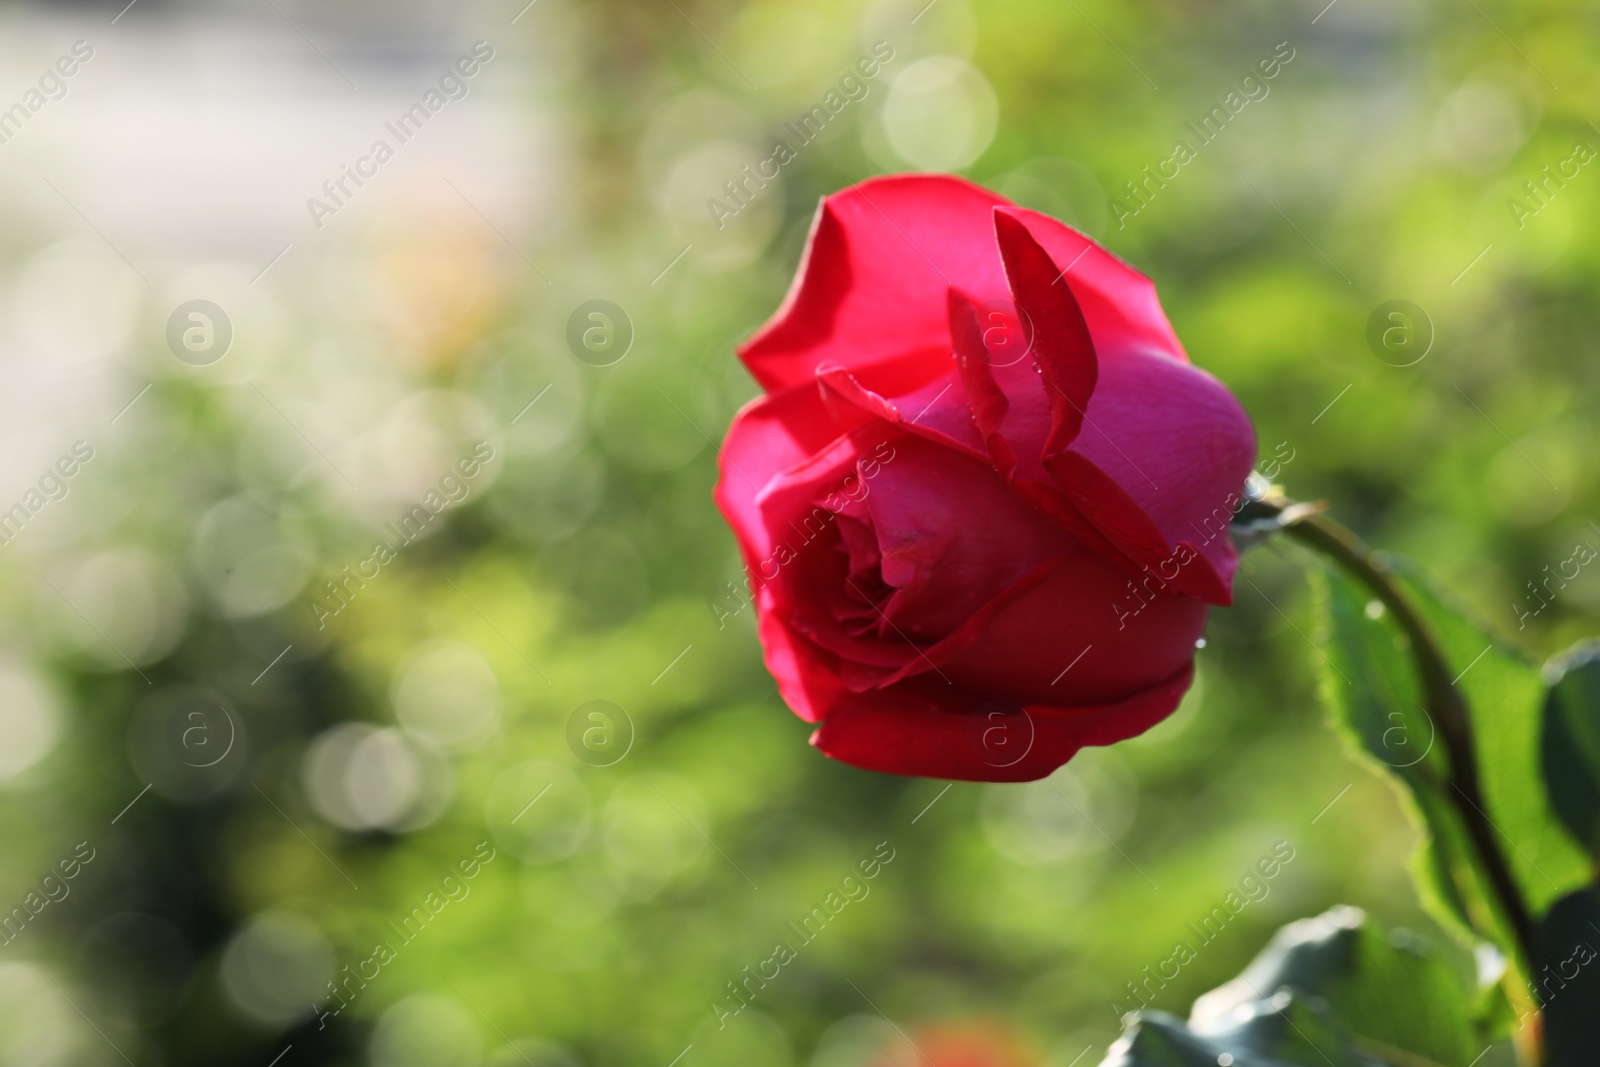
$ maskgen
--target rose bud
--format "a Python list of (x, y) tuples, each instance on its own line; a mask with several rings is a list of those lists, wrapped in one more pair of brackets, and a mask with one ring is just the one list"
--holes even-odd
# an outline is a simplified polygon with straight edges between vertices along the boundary
[(829, 757), (882, 772), (968, 780), (1029, 780), (1047, 775), (1084, 746), (1115, 743), (1144, 731), (1173, 711), (1192, 680), (1193, 658), (1209, 605), (1228, 605), (1238, 557), (1227, 528), (1255, 459), (1255, 433), (1236, 399), (1213, 376), (1189, 364), (1148, 279), (1072, 228), (952, 176), (896, 176), (865, 181), (822, 200), (792, 289), (774, 316), (738, 353), (765, 393), (737, 414), (724, 445), (716, 501), (736, 534), (753, 592), (765, 661), (790, 709), (817, 727), (810, 741)]

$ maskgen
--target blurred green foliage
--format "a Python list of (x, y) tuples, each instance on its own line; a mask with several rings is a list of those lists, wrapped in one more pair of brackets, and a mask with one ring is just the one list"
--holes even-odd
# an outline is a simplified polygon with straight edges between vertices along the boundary
[[(901, 1065), (1094, 1063), (1115, 1038), (1127, 988), (1283, 840), (1297, 858), (1154, 999), (1172, 1013), (1241, 969), (1281, 923), (1347, 902), (1393, 924), (1427, 928), (1405, 870), (1416, 837), (1390, 784), (1342, 751), (1316, 704), (1302, 557), (1276, 544), (1247, 556), (1233, 608), (1214, 613), (1196, 687), (1174, 717), (1135, 742), (1085, 753), (1044, 784), (991, 786), (883, 778), (821, 759), (763, 671), (749, 608), (718, 626), (740, 572), (732, 541), (710, 503), (719, 437), (755, 388), (731, 350), (782, 299), (818, 195), (966, 143), (961, 173), (1084, 228), (1151, 276), (1190, 355), (1239, 394), (1291, 495), (1323, 499), (1373, 543), (1407, 553), (1540, 658), (1598, 627), (1600, 576), (1585, 571), (1518, 630), (1544, 569), (1599, 541), (1593, 451), (1600, 380), (1592, 354), (1600, 173), (1584, 166), (1529, 217), (1507, 205), (1580, 142), (1600, 147), (1593, 11), (1576, 3), (1216, 5), (992, 2), (542, 3), (515, 26), (555, 74), (531, 88), (528, 107), (554, 116), (568, 138), (557, 223), (507, 264), (467, 220), (352, 236), (356, 269), (387, 277), (414, 316), (402, 347), (352, 323), (316, 281), (292, 282), (259, 391), (168, 368), (155, 305), (140, 362), (157, 383), (88, 471), (104, 504), (58, 557), (0, 568), (17, 640), (62, 694), (63, 736), (0, 805), (5, 899), (19, 901), (82, 840), (99, 851), (71, 889), (0, 954), (0, 1061), (134, 1063), (284, 1064)], [(417, 396), (438, 439), (420, 466), (424, 490), (482, 438), (497, 456), (448, 520), (357, 589), (326, 631), (306, 603), (417, 499), (350, 503), (369, 475), (308, 445)], [(101, 648), (51, 637), (77, 625), (47, 581), (109, 551), (135, 550), (174, 578), (180, 634), (136, 672)], [(196, 555), (202, 520), (236, 498), (259, 504), (272, 549), (305, 544), (314, 558), (293, 598), (253, 611), (221, 596)], [(881, 39), (896, 53), (866, 93), (721, 230), (704, 203)], [(1296, 58), (1122, 228), (1110, 203), (1282, 41)], [(723, 1027), (716, 1006), (882, 841), (896, 858)], [(592, 367), (566, 349), (568, 314), (594, 297), (625, 308), (637, 336), (623, 360)], [(590, 700), (613, 701), (631, 721), (632, 747), (612, 766), (590, 766), (569, 745), (569, 718)], [(233, 724), (239, 743), (212, 772), (171, 742), (194, 722), (150, 703), (180, 684), (204, 690), (207, 730)], [(1425, 308), (1433, 341), (1419, 363), (1368, 349), (1368, 317), (1395, 298)], [(918, 68), (931, 87), (885, 117), (900, 72), (941, 55), (962, 64)], [(381, 942), (395, 958), (330, 1000), (325, 984), (366, 966)], [(395, 928), (434, 891), (447, 901), (409, 942)], [(484, 841), (495, 855), (470, 881), (458, 869)]]

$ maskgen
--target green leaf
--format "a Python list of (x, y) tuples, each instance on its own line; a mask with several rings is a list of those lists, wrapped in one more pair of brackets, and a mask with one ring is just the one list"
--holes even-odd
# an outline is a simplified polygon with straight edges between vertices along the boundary
[(1544, 707), (1543, 768), (1550, 800), (1561, 821), (1593, 858), (1600, 858), (1600, 644), (1589, 644), (1567, 654), (1552, 665), (1560, 676), (1552, 686)]
[(1558, 901), (1539, 924), (1539, 958), (1534, 980), (1543, 1009), (1546, 1067), (1593, 1067), (1596, 1049), (1600, 1049), (1600, 1016), (1595, 1007), (1600, 1004), (1600, 891), (1590, 886)]
[(1326, 1016), (1287, 991), (1250, 1007), (1248, 1015), (1239, 1017), (1211, 1034), (1200, 1035), (1167, 1013), (1153, 1012), (1138, 1019), (1132, 1032), (1114, 1046), (1100, 1067), (1214, 1067), (1223, 1062), (1235, 1067), (1373, 1067), (1387, 1066), (1355, 1051), (1335, 1031)]
[(1477, 996), (1474, 963), (1460, 945), (1433, 946), (1402, 930), (1385, 933), (1355, 908), (1342, 907), (1283, 928), (1240, 976), (1196, 1001), (1187, 1025), (1159, 1012), (1138, 1018), (1135, 1030), (1115, 1047), (1101, 1067), (1212, 1067), (1230, 1057), (1234, 1067), (1365, 1067), (1386, 1064), (1464, 1066), (1481, 1054), (1485, 1042), (1470, 1010)]
[(1374, 601), (1365, 589), (1337, 570), (1316, 571), (1323, 621), (1319, 651), (1321, 690), (1337, 728), (1354, 747), (1406, 787), (1406, 800), (1424, 836), (1416, 868), (1422, 900), (1437, 917), (1470, 941), (1476, 929), (1510, 953), (1514, 939), (1491, 903), (1490, 882), (1475, 858), (1463, 821), (1446, 794), (1449, 766), (1435, 725), (1422, 706), (1421, 687), (1410, 657), (1407, 638), (1387, 616), (1367, 609)]
[[(1422, 690), (1404, 633), (1387, 614), (1368, 608), (1376, 603), (1364, 587), (1332, 568), (1322, 571), (1319, 583), (1323, 616), (1322, 691), (1346, 737), (1406, 787), (1412, 810), (1425, 834), (1417, 870), (1423, 898), (1435, 915), (1464, 935), (1488, 938), (1510, 956), (1516, 945), (1458, 810), (1462, 800), (1449, 784), (1449, 767), (1437, 727), (1422, 704)], [(1481, 624), (1434, 592), (1422, 577), (1405, 566), (1395, 580), (1435, 637), (1469, 707), (1485, 811), (1522, 894), (1535, 914), (1588, 878), (1588, 863), (1562, 830), (1543, 787), (1539, 763), (1539, 711), (1545, 692), (1537, 667), (1525, 657), (1494, 639)]]
[(1556, 899), (1591, 880), (1591, 863), (1563, 830), (1545, 788), (1540, 759), (1541, 708), (1547, 693), (1540, 667), (1521, 651), (1501, 642), (1465, 609), (1448, 601), (1410, 567), (1404, 568), (1406, 590), (1442, 642), (1448, 664), (1462, 675), (1457, 685), (1467, 698), (1473, 723), (1476, 754), (1490, 818), (1513, 872), (1535, 916), (1543, 913)]
[(1284, 926), (1239, 978), (1197, 1000), (1192, 1015), (1193, 1024), (1203, 1028), (1215, 1020), (1222, 1020), (1265, 992), (1287, 989), (1316, 997), (1346, 1028), (1358, 1045), (1403, 1051), (1443, 1064), (1471, 1058), (1482, 1048), (1470, 1009), (1476, 997), (1476, 968), (1470, 954), (1455, 944), (1438, 948), (1402, 929), (1386, 933), (1355, 908), (1340, 906), (1318, 917)]

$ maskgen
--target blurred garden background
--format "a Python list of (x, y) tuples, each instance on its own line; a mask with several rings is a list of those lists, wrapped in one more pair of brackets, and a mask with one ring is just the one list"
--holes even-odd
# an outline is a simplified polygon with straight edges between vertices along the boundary
[[(1233, 608), (1213, 613), (1197, 685), (1177, 714), (1135, 742), (1085, 753), (1043, 783), (991, 786), (888, 778), (824, 761), (763, 671), (733, 541), (710, 503), (720, 436), (755, 387), (731, 351), (782, 299), (819, 196), (878, 172), (953, 170), (1079, 227), (1152, 276), (1190, 356), (1233, 388), (1258, 423), (1264, 471), (1381, 545), (1420, 560), (1498, 629), (1542, 657), (1600, 628), (1600, 550), (1595, 312), (1600, 273), (1600, 11), (1563, 0), (1350, 0), (1212, 5), (1039, 0), (370, 2), (118, 0), (0, 8), (0, 513), (0, 942), (0, 1063), (609, 1067), (1090, 1067), (1117, 1036), (1130, 992), (1266, 856), (1293, 857), (1154, 999), (1173, 1013), (1238, 971), (1278, 925), (1343, 901), (1434, 938), (1406, 871), (1417, 836), (1386, 779), (1344, 752), (1316, 699), (1304, 556), (1278, 543), (1247, 555)], [(810, 942), (791, 928), (833, 892), (848, 901)], [(781, 941), (797, 950), (774, 980), (744, 984)], [(743, 178), (782, 141), (793, 154), (762, 187)], [(807, 138), (789, 125), (821, 105), (829, 121)], [(870, 55), (878, 73), (840, 85)], [(840, 886), (875, 857), (876, 877)]]

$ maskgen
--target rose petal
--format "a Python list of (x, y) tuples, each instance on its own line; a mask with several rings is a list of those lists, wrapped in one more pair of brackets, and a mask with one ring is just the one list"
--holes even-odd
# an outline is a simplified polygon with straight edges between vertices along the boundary
[[(1039, 376), (1024, 370), (1020, 379), (1016, 368), (994, 368), (986, 361), (973, 304), (954, 288), (948, 294), (952, 333), (961, 379), (997, 469), (1019, 495), (1058, 523), (1086, 548), (1119, 565), (1131, 578), (1149, 570), (1171, 585), (1171, 592), (1196, 596), (1213, 603), (1228, 604), (1231, 594), (1206, 557), (1192, 549), (1180, 555), (1134, 498), (1082, 456), (1066, 450), (1047, 457), (1046, 442), (1070, 432), (1058, 410), (1052, 412)], [(1010, 388), (1000, 385), (1000, 376), (1006, 376)], [(1160, 357), (1132, 357), (1154, 362)], [(1188, 368), (1169, 360), (1167, 366)]]
[(828, 398), (848, 403), (889, 423), (977, 459), (988, 461), (988, 454), (956, 377), (954, 360), (945, 374), (904, 392), (879, 391), (873, 387), (873, 367), (858, 373), (833, 365), (824, 365), (818, 369), (818, 379)]
[(774, 679), (784, 702), (801, 720), (818, 723), (837, 704), (845, 690), (837, 672), (835, 658), (826, 654), (789, 629), (781, 616), (772, 610), (773, 594), (769, 588), (757, 589), (758, 631), (765, 666)]
[[(771, 527), (785, 527), (804, 539), (795, 562), (774, 570), (775, 610), (786, 613), (792, 629), (812, 644), (840, 658), (839, 672), (847, 688), (860, 691), (931, 670), (980, 639), (995, 613), (1039, 583), (1062, 557), (1083, 552), (1071, 537), (1016, 496), (990, 467), (912, 435), (899, 433), (870, 478), (861, 472), (859, 503), (848, 503), (842, 511), (866, 514), (876, 541), (878, 577), (893, 593), (878, 599), (876, 583), (857, 579), (850, 572), (870, 563), (868, 550), (848, 543), (858, 535), (842, 526), (852, 518), (836, 519), (837, 535), (815, 528), (805, 510), (823, 488), (836, 481), (848, 450), (842, 444), (814, 465), (803, 465), (779, 477), (762, 497), (762, 519)], [(834, 538), (809, 545), (817, 535)]]
[(884, 609), (887, 616), (913, 639), (932, 639), (950, 633), (1002, 591), (1043, 562), (1081, 549), (1068, 534), (1017, 497), (990, 465), (912, 436), (897, 442), (893, 461), (886, 461), (868, 484), (864, 501), (881, 552), (883, 580), (897, 589)]
[[(994, 369), (990, 366), (982, 339), (977, 306), (964, 292), (952, 287), (946, 291), (947, 314), (959, 379), (966, 393), (975, 424), (998, 471), (1008, 479), (1013, 476), (1019, 458), (1004, 441), (1004, 432), (1011, 414), (1011, 399), (996, 379)], [(1026, 397), (1027, 390), (1019, 389), (1018, 393)]]
[(735, 533), (747, 565), (754, 571), (758, 562), (770, 555), (775, 546), (767, 528), (762, 524), (755, 499), (777, 475), (813, 457), (850, 430), (866, 421), (866, 415), (854, 409), (836, 416), (829, 411), (814, 383), (751, 400), (735, 417), (719, 455), (719, 480), (713, 498)]
[(821, 502), (857, 475), (856, 463), (876, 447), (869, 432), (862, 436), (839, 437), (810, 457), (773, 477), (753, 502), (753, 521), (765, 532), (765, 554), (753, 558), (747, 549), (747, 566), (756, 585), (761, 616), (759, 632), (768, 668), (778, 680), (785, 701), (802, 717), (815, 722), (842, 688), (838, 655), (813, 639), (821, 634), (860, 658), (877, 658), (887, 670), (901, 666), (915, 650), (855, 637), (827, 610), (826, 592), (841, 589), (847, 576), (847, 560), (835, 549), (840, 540), (833, 513)]
[(1238, 557), (1225, 531), (1256, 457), (1256, 436), (1246, 413), (1224, 386), (1202, 369), (1158, 356), (1137, 354), (1104, 364), (1082, 431), (1071, 447), (1117, 483), (1150, 518), (1170, 544), (1187, 539), (1207, 557), (1223, 585), (1230, 588)]
[(971, 781), (1011, 782), (1035, 780), (1052, 773), (1085, 746), (1111, 744), (1142, 733), (1174, 711), (1192, 680), (1192, 665), (1186, 665), (1173, 676), (1125, 700), (1112, 704), (1077, 707), (1024, 705), (1028, 720), (999, 720), (1027, 750), (1016, 760), (1002, 747), (990, 745), (985, 733), (996, 721), (985, 716), (995, 703), (941, 684), (927, 676), (867, 695), (845, 694), (811, 737), (811, 743), (826, 755), (864, 769), (894, 774)]
[(1155, 576), (1166, 591), (1187, 595), (1222, 607), (1231, 603), (1231, 591), (1207, 558), (1185, 540), (1170, 548), (1164, 534), (1130, 494), (1079, 452), (1068, 451), (1046, 460), (1048, 470), (1085, 517), (1114, 544), (1146, 576)]
[(1102, 364), (1130, 353), (1157, 354), (1185, 363), (1189, 360), (1160, 305), (1153, 281), (1082, 233), (1053, 218), (1025, 208), (1008, 206), (1005, 213), (1023, 224), (1059, 267), (1072, 287)]
[(1155, 352), (1181, 361), (1186, 358), (1147, 278), (1080, 233), (1052, 219), (1021, 208), (962, 179), (936, 175), (900, 175), (872, 179), (822, 199), (798, 273), (785, 300), (769, 322), (740, 348), (741, 359), (769, 392), (811, 380), (819, 364), (832, 363), (854, 370), (892, 357), (911, 356), (928, 360), (936, 374), (950, 350), (943, 293), (956, 284), (981, 301), (1002, 298), (1008, 291), (994, 236), (993, 209), (1002, 205), (1067, 273), (1101, 360), (1132, 351)]
[(1193, 657), (1196, 640), (1204, 633), (1207, 605), (1193, 598), (1163, 594), (1157, 581), (1134, 582), (1110, 562), (1087, 553), (1066, 557), (1042, 583), (1014, 598), (992, 616), (980, 637), (957, 655), (940, 659), (940, 670), (958, 687), (1024, 703), (1097, 704), (1120, 700), (1168, 676)]
[(994, 214), (997, 241), (1014, 301), (1031, 327), (1030, 355), (1045, 388), (1051, 423), (1040, 448), (1043, 459), (1065, 450), (1077, 436), (1098, 376), (1096, 353), (1085, 322), (1068, 280), (1018, 217), (999, 208)]

